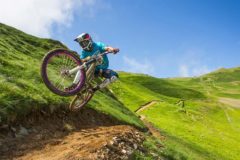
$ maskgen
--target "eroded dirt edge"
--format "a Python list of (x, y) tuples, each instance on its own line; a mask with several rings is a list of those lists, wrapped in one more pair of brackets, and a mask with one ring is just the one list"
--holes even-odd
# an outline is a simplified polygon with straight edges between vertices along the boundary
[(122, 123), (104, 114), (96, 112), (95, 110), (88, 108), (84, 108), (78, 112), (70, 112), (66, 110), (60, 110), (51, 114), (45, 112), (33, 113), (22, 119), (22, 120), (8, 126), (2, 126), (0, 132), (0, 159), (25, 159), (29, 160), (34, 159), (52, 159), (50, 160), (59, 159), (127, 159), (135, 150), (144, 151), (142, 147), (142, 143), (144, 140), (143, 134), (133, 127), (121, 124)]

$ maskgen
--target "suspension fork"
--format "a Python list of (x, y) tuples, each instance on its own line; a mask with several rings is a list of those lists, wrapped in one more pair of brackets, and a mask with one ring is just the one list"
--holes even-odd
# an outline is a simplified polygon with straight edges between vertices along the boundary
[(76, 84), (79, 82), (81, 75), (81, 69), (86, 69), (89, 63), (90, 65), (90, 66), (87, 70), (86, 74), (87, 78), (87, 81), (90, 80), (90, 79), (94, 73), (95, 68), (96, 64), (92, 62), (97, 61), (95, 60), (91, 60), (87, 62), (80, 66), (78, 66), (68, 71), (68, 74), (71, 75), (75, 73), (76, 73), (76, 75), (74, 79), (73, 83)]
[(81, 75), (81, 69), (86, 68), (87, 67), (85, 63), (83, 65), (79, 66), (76, 67), (68, 71), (68, 75), (72, 75), (72, 74), (76, 73), (73, 83), (76, 84), (79, 82)]

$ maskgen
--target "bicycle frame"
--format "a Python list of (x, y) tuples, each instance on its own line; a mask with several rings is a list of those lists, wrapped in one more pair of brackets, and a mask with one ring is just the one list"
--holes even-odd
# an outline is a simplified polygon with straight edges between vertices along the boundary
[[(80, 76), (80, 71), (81, 69), (85, 69), (88, 68), (86, 72), (86, 83), (88, 83), (92, 81), (94, 76), (95, 69), (97, 65), (97, 60), (95, 59), (90, 59), (89, 61), (80, 66), (78, 66), (68, 71), (68, 72), (69, 75), (73, 74), (77, 72), (77, 73), (74, 79), (73, 83), (77, 84), (80, 79), (81, 75)], [(110, 53), (111, 52), (104, 52), (104, 53), (97, 55), (99, 56), (103, 56)]]

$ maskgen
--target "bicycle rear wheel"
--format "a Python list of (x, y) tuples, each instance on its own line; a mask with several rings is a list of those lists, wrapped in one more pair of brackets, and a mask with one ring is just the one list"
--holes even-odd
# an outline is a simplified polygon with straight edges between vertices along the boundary
[(91, 99), (93, 97), (94, 93), (88, 90), (83, 91), (82, 93), (80, 93), (74, 97), (69, 106), (69, 108), (71, 111), (75, 111), (80, 109), (86, 105)]
[[(65, 49), (55, 49), (57, 50), (50, 51), (43, 59), (41, 69), (41, 74), (43, 81), (48, 88), (50, 90), (54, 93), (61, 96), (69, 96), (77, 94), (77, 93), (81, 90), (85, 83), (85, 77), (86, 77), (84, 69), (82, 69), (73, 74), (67, 74), (69, 70), (70, 70), (78, 66), (82, 65), (82, 63), (79, 57), (75, 53)], [(79, 76), (78, 81), (73, 84), (76, 78), (74, 78), (78, 75)]]

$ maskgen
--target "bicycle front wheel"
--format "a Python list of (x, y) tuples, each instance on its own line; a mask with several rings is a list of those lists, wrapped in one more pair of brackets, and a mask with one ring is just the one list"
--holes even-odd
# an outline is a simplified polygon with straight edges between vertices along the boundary
[[(69, 70), (70, 70), (79, 66), (83, 64), (82, 63), (79, 57), (74, 52), (64, 49), (55, 49), (57, 50), (50, 51), (43, 59), (41, 69), (41, 74), (43, 81), (48, 88), (50, 90), (54, 93), (61, 96), (71, 96), (76, 94), (81, 90), (85, 83), (85, 77), (86, 77), (84, 69), (82, 69), (73, 74), (67, 74)], [(76, 76), (78, 76), (77, 81), (76, 80)]]

